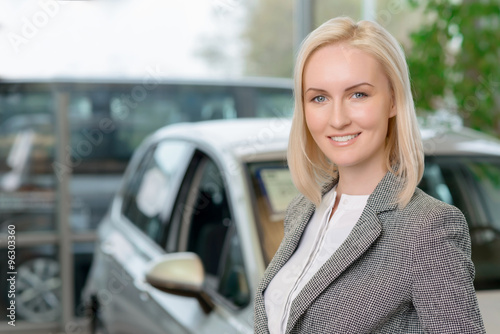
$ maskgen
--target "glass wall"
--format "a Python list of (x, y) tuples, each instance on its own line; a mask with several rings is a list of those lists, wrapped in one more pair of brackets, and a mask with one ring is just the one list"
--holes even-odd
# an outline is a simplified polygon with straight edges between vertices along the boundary
[(3, 283), (12, 277), (12, 291), (8, 290), (0, 296), (0, 332), (33, 329), (38, 333), (45, 328), (47, 332), (55, 332), (62, 328), (84, 326), (85, 305), (82, 304), (80, 295), (91, 265), (96, 229), (120, 183), (121, 177), (134, 150), (146, 136), (162, 126), (174, 123), (243, 117), (282, 117), (291, 115), (293, 102), (290, 82), (286, 80), (261, 80), (257, 82), (221, 82), (217, 83), (183, 82), (120, 82), (116, 81), (74, 82), (67, 81), (37, 82), (0, 82), (0, 257), (2, 264), (0, 278)]

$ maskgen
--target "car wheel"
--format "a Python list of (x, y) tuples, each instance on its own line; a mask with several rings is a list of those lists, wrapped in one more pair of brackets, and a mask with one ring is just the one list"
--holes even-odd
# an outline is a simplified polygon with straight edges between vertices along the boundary
[(31, 322), (46, 322), (55, 321), (59, 319), (61, 315), (61, 289), (60, 266), (56, 260), (48, 258), (36, 258), (26, 261), (19, 265), (16, 285), (17, 291), (16, 305), (19, 316)]

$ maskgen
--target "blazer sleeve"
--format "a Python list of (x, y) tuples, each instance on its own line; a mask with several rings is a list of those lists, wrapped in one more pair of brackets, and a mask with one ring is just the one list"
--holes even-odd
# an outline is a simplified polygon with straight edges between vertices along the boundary
[(420, 226), (413, 251), (412, 292), (413, 303), (426, 333), (437, 333), (441, 334), (450, 333), (485, 333), (484, 327), (480, 313), (473, 284), (475, 269), (470, 257), (471, 249), (468, 228), (465, 218), (457, 208), (442, 203), (431, 210)]

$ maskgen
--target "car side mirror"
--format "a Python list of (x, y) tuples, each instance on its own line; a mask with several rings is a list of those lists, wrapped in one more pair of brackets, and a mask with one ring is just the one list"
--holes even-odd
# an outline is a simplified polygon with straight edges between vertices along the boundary
[(215, 307), (210, 298), (203, 290), (203, 285), (205, 278), (205, 274), (202, 262), (197, 254), (189, 252), (176, 253), (168, 254), (161, 257), (152, 263), (150, 268), (147, 272), (145, 278), (147, 283), (160, 290), (169, 293), (182, 296), (193, 297), (197, 299), (204, 312), (208, 314)]

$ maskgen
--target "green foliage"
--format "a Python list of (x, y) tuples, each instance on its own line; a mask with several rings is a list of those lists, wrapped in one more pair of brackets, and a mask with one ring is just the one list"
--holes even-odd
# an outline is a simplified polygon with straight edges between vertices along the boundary
[[(417, 109), (422, 110), (432, 110), (443, 108), (456, 111), (462, 117), (467, 126), (493, 134), (500, 135), (500, 4), (498, 0), (471, 1), (467, 0), (428, 0), (425, 5), (426, 22), (419, 29), (411, 35), (412, 43), (411, 49), (407, 53)], [(418, 0), (408, 0), (416, 7), (420, 5)]]
[(293, 48), (293, 3), (289, 0), (279, 0), (265, 1), (259, 0), (253, 6), (249, 5), (249, 19), (245, 30), (242, 36), (248, 47), (245, 54), (246, 74), (254, 76), (262, 76), (291, 77), (293, 73), (293, 65), (294, 61)]

